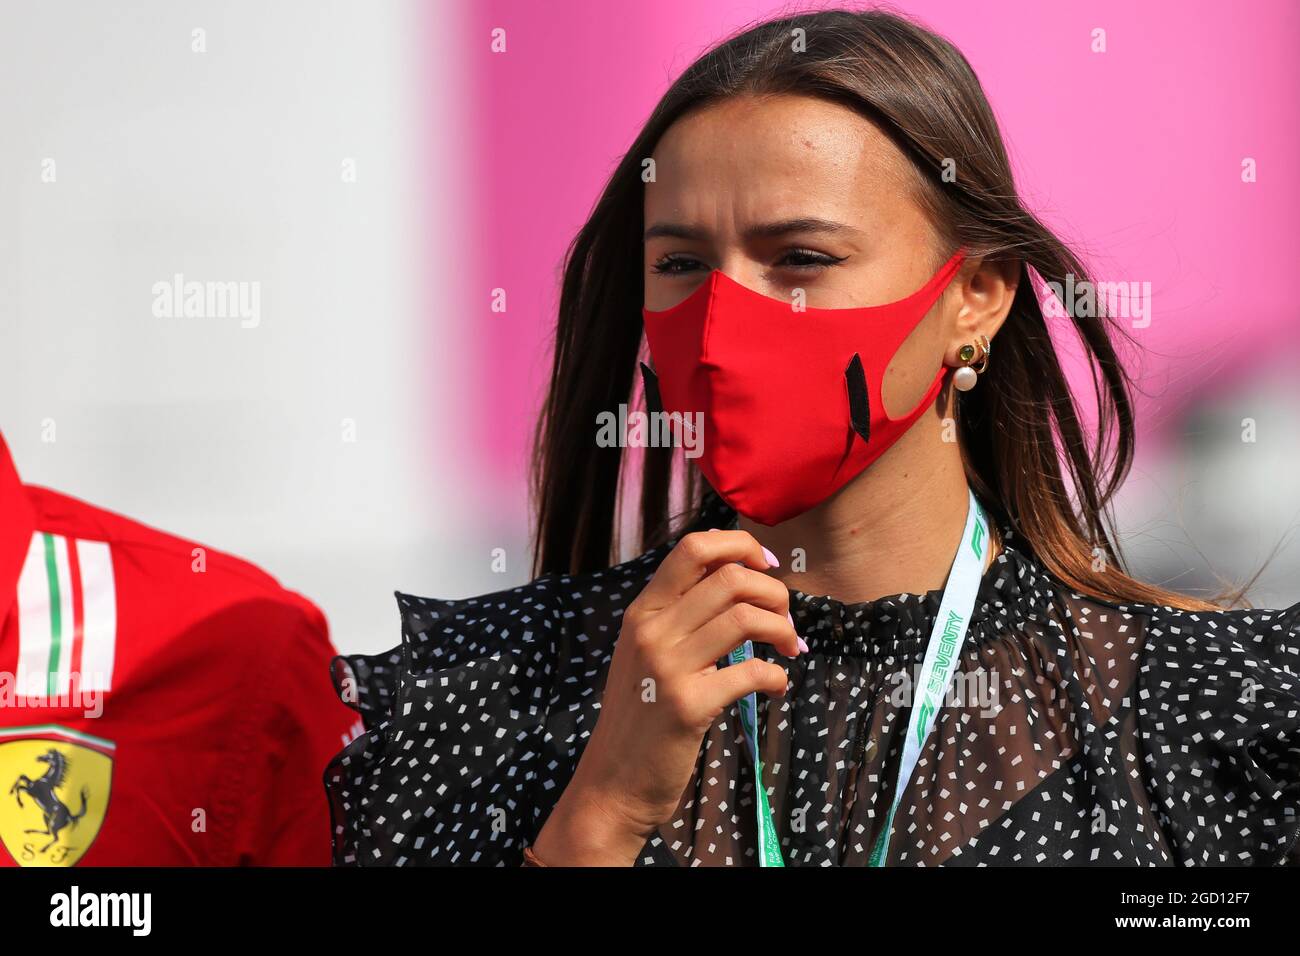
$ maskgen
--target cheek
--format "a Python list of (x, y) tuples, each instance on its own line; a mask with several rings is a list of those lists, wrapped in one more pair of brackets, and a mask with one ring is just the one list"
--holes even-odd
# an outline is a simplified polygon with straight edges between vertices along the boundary
[(946, 344), (943, 332), (943, 298), (941, 298), (903, 343), (887, 368), (882, 387), (882, 395), (886, 413), (894, 419), (908, 414), (924, 396), (943, 363)]

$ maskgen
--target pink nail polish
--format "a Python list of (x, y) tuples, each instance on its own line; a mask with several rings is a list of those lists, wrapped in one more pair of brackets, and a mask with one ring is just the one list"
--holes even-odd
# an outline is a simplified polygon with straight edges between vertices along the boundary
[[(797, 645), (799, 653), (807, 653), (809, 649), (807, 644), (802, 637), (796, 634), (797, 641)], [(793, 628), (795, 623), (792, 615), (789, 611), (787, 614), (787, 619)]]
[(775, 555), (770, 550), (765, 547), (762, 547), (762, 552), (769, 565), (772, 568), (779, 568), (780, 564)]

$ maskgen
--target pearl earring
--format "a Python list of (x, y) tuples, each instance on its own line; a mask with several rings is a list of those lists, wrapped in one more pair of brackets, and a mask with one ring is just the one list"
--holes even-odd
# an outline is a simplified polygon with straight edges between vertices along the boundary
[[(957, 390), (965, 392), (974, 388), (978, 380), (978, 374), (983, 372), (987, 369), (992, 344), (986, 335), (981, 334), (977, 339), (977, 344), (967, 344), (961, 347), (958, 354), (959, 359), (968, 364), (954, 371), (953, 384)], [(971, 365), (976, 359), (978, 353), (979, 361), (978, 367)]]

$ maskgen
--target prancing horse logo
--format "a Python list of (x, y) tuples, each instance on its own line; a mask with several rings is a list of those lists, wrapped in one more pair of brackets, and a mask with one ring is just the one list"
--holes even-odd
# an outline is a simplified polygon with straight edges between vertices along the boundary
[(10, 789), (10, 793), (16, 797), (20, 808), (24, 806), (22, 796), (26, 793), (42, 811), (45, 830), (25, 829), (26, 834), (40, 834), (51, 838), (38, 852), (44, 853), (59, 841), (61, 831), (69, 825), (75, 827), (87, 812), (89, 788), (83, 785), (80, 791), (81, 804), (78, 812), (73, 813), (55, 791), (63, 787), (68, 769), (68, 759), (58, 750), (52, 748), (35, 760), (47, 764), (48, 768), (40, 778), (33, 780), (21, 773)]
[(0, 839), (15, 861), (22, 866), (72, 866), (78, 862), (96, 838), (104, 820), (110, 790), (115, 746), (112, 742), (54, 725), (0, 728), (0, 786), (8, 782), (7, 794), (0, 802)]

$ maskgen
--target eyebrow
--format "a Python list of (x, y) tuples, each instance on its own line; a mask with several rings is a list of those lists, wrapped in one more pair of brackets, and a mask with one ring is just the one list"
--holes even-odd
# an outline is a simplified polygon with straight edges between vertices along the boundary
[[(758, 224), (745, 230), (743, 238), (747, 240), (772, 238), (793, 233), (841, 234), (857, 232), (846, 224), (814, 217), (802, 217)], [(672, 222), (657, 222), (644, 231), (643, 242), (658, 237), (667, 237), (691, 240), (700, 240), (708, 238), (708, 231), (700, 227)]]

